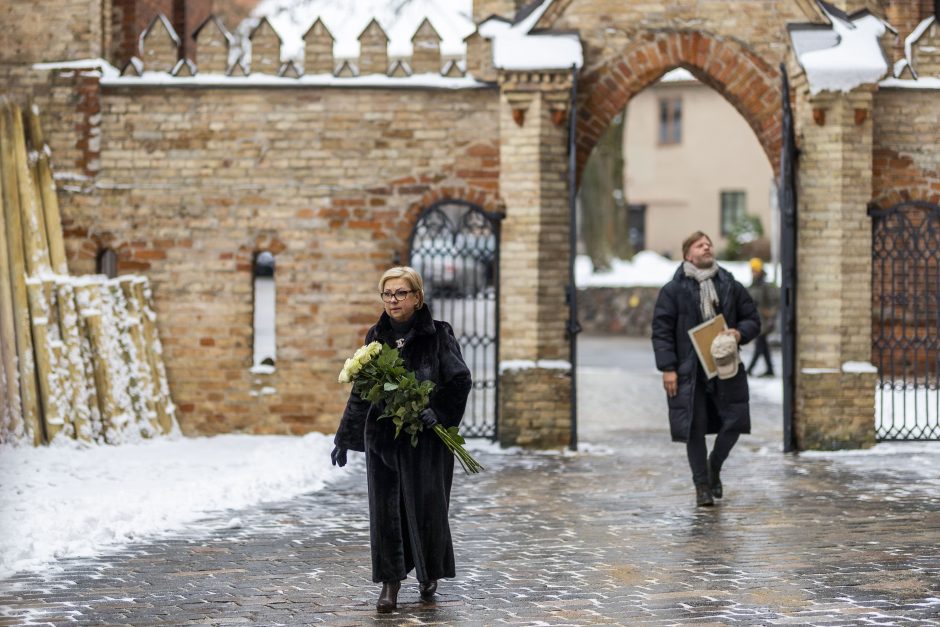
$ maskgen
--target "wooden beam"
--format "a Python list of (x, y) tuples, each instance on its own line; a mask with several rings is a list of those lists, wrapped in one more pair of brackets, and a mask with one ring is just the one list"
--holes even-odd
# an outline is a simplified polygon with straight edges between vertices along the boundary
[(29, 137), (32, 150), (37, 156), (37, 179), (45, 222), (49, 256), (52, 269), (56, 274), (68, 274), (68, 269), (57, 194), (52, 172), (50, 160), (50, 150), (45, 141), (41, 125), (39, 108), (33, 104), (28, 107), (26, 112)]
[(142, 277), (134, 281), (133, 286), (138, 301), (142, 307), (141, 321), (143, 325), (143, 338), (147, 348), (147, 353), (154, 379), (155, 393), (155, 401), (161, 428), (164, 434), (170, 434), (178, 429), (175, 413), (175, 407), (170, 396), (167, 376), (162, 356), (162, 348), (155, 322), (156, 317), (151, 298), (151, 293), (148, 280)]
[(3, 402), (0, 408), (0, 442), (17, 440), (25, 435), (20, 395), (16, 347), (16, 336), (10, 268), (10, 254), (8, 249), (5, 212), (3, 197), (3, 177), (0, 175), (0, 364), (3, 372), (2, 393)]
[(92, 426), (92, 413), (90, 404), (97, 403), (93, 380), (89, 382), (86, 376), (86, 370), (82, 354), (82, 328), (76, 305), (74, 287), (68, 278), (60, 277), (55, 281), (56, 301), (58, 312), (59, 331), (63, 344), (63, 367), (68, 370), (68, 377), (72, 421), (76, 438), (83, 441), (92, 442), (95, 436)]
[(0, 97), (0, 168), (2, 179), (2, 191), (8, 249), (10, 256), (10, 278), (12, 290), (21, 404), (26, 435), (38, 446), (43, 442), (37, 386), (35, 373), (28, 299), (25, 280), (27, 275), (21, 219), (19, 185), (15, 161), (14, 110), (11, 102), (4, 97)]
[(38, 377), (44, 429), (46, 442), (51, 442), (65, 427), (61, 404), (59, 400), (62, 391), (54, 365), (53, 354), (53, 343), (49, 336), (49, 305), (44, 298), (42, 281), (38, 278), (34, 276), (26, 281), (30, 306), (33, 340)]
[(46, 238), (45, 218), (38, 197), (38, 188), (34, 182), (26, 146), (22, 114), (16, 103), (11, 103), (11, 119), (14, 156), (20, 200), (21, 227), (23, 231), (23, 236), (26, 267), (29, 276), (37, 276), (51, 271)]

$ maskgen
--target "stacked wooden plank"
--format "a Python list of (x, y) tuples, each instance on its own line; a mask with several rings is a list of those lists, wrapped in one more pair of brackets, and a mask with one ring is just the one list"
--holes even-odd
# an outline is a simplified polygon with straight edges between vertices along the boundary
[(113, 280), (100, 275), (69, 277), (54, 181), (36, 107), (24, 111), (4, 97), (0, 97), (0, 340), (0, 442), (27, 441), (35, 445), (69, 439), (112, 444), (179, 432), (169, 391), (149, 285), (145, 277), (127, 275)]

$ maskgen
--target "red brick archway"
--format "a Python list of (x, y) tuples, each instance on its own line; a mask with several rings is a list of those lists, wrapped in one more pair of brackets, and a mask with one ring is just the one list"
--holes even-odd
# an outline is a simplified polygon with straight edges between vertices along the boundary
[(743, 45), (735, 41), (694, 31), (646, 32), (620, 54), (593, 68), (581, 77), (578, 87), (579, 95), (577, 132), (578, 144), (577, 155), (578, 179), (594, 147), (614, 116), (621, 111), (632, 97), (653, 83), (669, 70), (680, 66), (687, 69), (699, 80), (722, 94), (741, 114), (752, 128), (774, 169), (778, 171), (781, 136), (782, 110), (779, 71)]

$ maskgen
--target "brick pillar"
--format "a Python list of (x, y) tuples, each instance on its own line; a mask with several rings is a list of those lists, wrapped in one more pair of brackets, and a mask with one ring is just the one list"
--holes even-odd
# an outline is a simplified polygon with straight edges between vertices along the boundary
[(874, 443), (874, 405), (877, 370), (870, 364), (871, 346), (871, 225), (866, 210), (872, 194), (872, 90), (863, 88), (846, 94), (825, 93), (810, 97), (804, 85), (798, 87), (797, 126), (800, 138), (798, 267), (800, 271), (797, 300), (797, 389), (795, 429), (798, 449), (832, 449), (866, 447)]
[(571, 373), (565, 327), (568, 312), (565, 299), (569, 254), (569, 230), (565, 111), (570, 81), (566, 75), (527, 76), (526, 81), (536, 79), (537, 83), (518, 83), (504, 76), (500, 112), (500, 190), (507, 209), (501, 237), (500, 403), (499, 436), (501, 444), (544, 448), (568, 445), (570, 441)]

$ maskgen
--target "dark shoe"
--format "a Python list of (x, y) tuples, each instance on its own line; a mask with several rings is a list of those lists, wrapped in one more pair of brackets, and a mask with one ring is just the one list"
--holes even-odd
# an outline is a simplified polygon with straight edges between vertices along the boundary
[(697, 506), (714, 506), (714, 498), (707, 484), (696, 484), (696, 502)]
[(712, 495), (715, 499), (720, 499), (723, 495), (723, 488), (720, 476), (720, 469), (715, 469), (709, 459), (708, 467), (709, 471), (709, 488)]
[(771, 370), (760, 375), (760, 378), (773, 378), (775, 375)]
[(378, 612), (383, 613), (391, 612), (397, 608), (397, 597), (400, 587), (400, 581), (383, 582), (383, 587), (378, 600), (376, 608)]
[(427, 601), (432, 600), (436, 592), (437, 588), (437, 581), (435, 580), (424, 582), (419, 582), (419, 592), (422, 599)]

